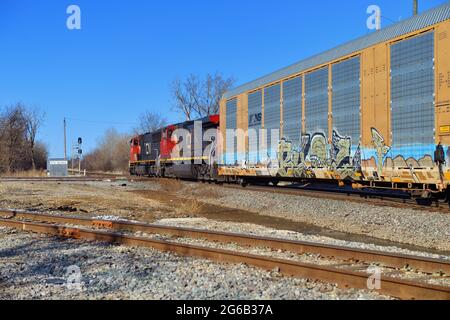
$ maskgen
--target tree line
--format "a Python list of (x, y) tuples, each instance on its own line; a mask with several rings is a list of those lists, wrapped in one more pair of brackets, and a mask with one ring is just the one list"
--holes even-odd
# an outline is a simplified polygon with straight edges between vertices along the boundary
[(45, 114), (37, 108), (28, 107), (20, 103), (9, 106), (0, 109), (0, 173), (11, 173), (19, 171), (32, 170), (39, 170), (45, 168), (48, 154), (47, 146), (42, 142), (36, 140), (38, 132), (43, 122)]

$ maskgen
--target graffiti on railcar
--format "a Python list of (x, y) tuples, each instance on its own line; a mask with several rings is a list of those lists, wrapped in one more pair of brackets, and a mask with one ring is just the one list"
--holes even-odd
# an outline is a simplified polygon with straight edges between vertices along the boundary
[(284, 177), (288, 176), (299, 177), (315, 177), (313, 169), (324, 168), (335, 171), (344, 177), (354, 177), (355, 173), (360, 171), (361, 167), (361, 150), (359, 145), (353, 157), (351, 155), (352, 138), (347, 136), (341, 136), (337, 131), (333, 131), (333, 135), (331, 147), (329, 152), (326, 137), (324, 133), (315, 133), (312, 135), (307, 134), (302, 136), (300, 145), (297, 150), (291, 140), (285, 138), (281, 139), (278, 148), (278, 158), (279, 166), (278, 175)]
[(391, 149), (390, 147), (386, 145), (385, 140), (381, 134), (375, 128), (371, 128), (372, 138), (372, 142), (376, 152), (377, 158), (376, 157), (377, 171), (378, 175), (380, 176), (382, 175), (383, 165), (383, 160), (384, 158), (390, 150)]
[(312, 136), (311, 141), (311, 148), (309, 153), (309, 157), (311, 164), (312, 168), (319, 168), (326, 167), (328, 163), (327, 150), (327, 143), (325, 135), (321, 133), (317, 133)]
[(447, 157), (446, 156), (446, 161), (447, 165), (449, 165), (450, 167), (450, 145), (447, 149), (446, 155)]
[[(279, 144), (278, 149), (278, 153), (279, 169), (277, 175), (282, 177), (286, 177), (291, 176), (299, 178), (315, 178), (310, 174), (311, 170), (306, 166), (304, 159), (305, 159), (305, 149), (310, 143), (301, 144), (300, 150), (296, 150), (293, 145), (291, 141), (285, 138), (282, 138)], [(304, 138), (302, 142), (305, 142)]]
[(435, 166), (433, 158), (430, 154), (422, 154), (420, 158), (415, 158), (414, 156), (402, 154), (398, 154), (387, 156), (392, 151), (391, 147), (386, 145), (385, 140), (381, 134), (374, 128), (372, 128), (372, 141), (377, 155), (376, 159), (377, 171), (378, 175), (382, 175), (383, 168), (411, 168), (409, 169), (418, 168), (434, 168)]
[[(325, 132), (315, 132), (302, 135), (297, 142), (284, 136), (278, 143), (278, 147), (275, 158), (262, 149), (260, 159), (266, 160), (256, 163), (245, 163), (244, 169), (251, 168), (258, 175), (268, 175), (289, 178), (314, 179), (333, 179), (361, 181), (371, 180), (376, 181), (390, 181), (394, 179), (414, 183), (428, 183), (440, 179), (432, 153), (435, 147), (434, 145), (394, 146), (389, 145), (388, 139), (381, 134), (376, 128), (371, 128), (370, 146), (363, 146), (358, 138), (342, 134), (337, 130), (333, 130), (330, 140)], [(449, 177), (449, 159), (444, 166), (444, 176)], [(445, 145), (445, 160), (450, 157), (450, 148)]]
[(352, 163), (354, 168), (356, 172), (361, 172), (362, 166), (362, 158), (361, 147), (359, 144), (358, 147), (355, 153), (355, 155), (352, 160)]
[(332, 137), (331, 156), (337, 168), (346, 166), (350, 164), (350, 158), (351, 148), (352, 142), (350, 137), (345, 137), (341, 136), (335, 131), (333, 131)]

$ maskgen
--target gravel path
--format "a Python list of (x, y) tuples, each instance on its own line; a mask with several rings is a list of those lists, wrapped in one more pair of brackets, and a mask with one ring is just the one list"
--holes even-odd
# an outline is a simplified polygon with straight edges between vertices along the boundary
[[(275, 271), (269, 272), (243, 265), (220, 264), (205, 260), (179, 256), (150, 249), (119, 246), (70, 240), (63, 240), (36, 234), (18, 232), (7, 228), (0, 228), (0, 299), (191, 299), (383, 299), (387, 298), (365, 290), (340, 290), (333, 285), (282, 276)], [(66, 285), (69, 279), (75, 280), (73, 285)], [(67, 274), (68, 270), (75, 271), (72, 275)]]

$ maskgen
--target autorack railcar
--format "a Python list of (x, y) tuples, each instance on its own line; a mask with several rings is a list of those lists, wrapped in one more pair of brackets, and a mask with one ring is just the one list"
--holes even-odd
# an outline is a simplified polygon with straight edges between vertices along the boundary
[[(436, 195), (449, 197), (448, 189), (450, 179), (450, 2), (441, 6), (385, 28), (275, 72), (227, 92), (221, 102), (220, 113), (223, 142), (222, 157), (218, 174), (223, 179), (245, 181), (261, 180), (272, 181), (290, 180), (301, 181), (333, 181), (342, 184), (350, 184), (355, 188), (382, 188), (407, 190), (414, 195), (424, 197)], [(245, 133), (234, 138), (233, 130)]]

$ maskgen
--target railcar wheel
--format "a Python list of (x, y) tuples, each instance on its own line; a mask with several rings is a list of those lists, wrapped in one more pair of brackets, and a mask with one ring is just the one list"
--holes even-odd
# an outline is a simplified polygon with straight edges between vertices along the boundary
[(431, 206), (433, 202), (433, 199), (429, 198), (417, 198), (416, 201), (418, 205), (427, 206)]
[(446, 196), (444, 201), (448, 203), (450, 209), (450, 186), (448, 186), (448, 188), (446, 192)]
[(240, 185), (244, 188), (247, 187), (248, 183), (245, 179), (241, 178), (240, 177), (237, 181), (239, 185)]

